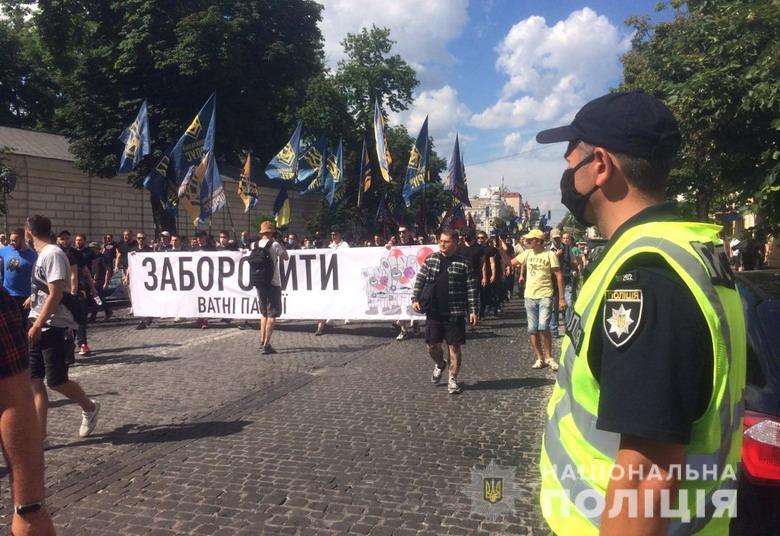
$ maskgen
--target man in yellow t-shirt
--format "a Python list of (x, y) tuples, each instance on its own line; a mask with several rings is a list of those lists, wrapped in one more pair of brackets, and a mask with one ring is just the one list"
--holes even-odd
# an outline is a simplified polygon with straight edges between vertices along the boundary
[(524, 296), (528, 330), (536, 359), (532, 367), (537, 369), (549, 365), (553, 371), (558, 371), (558, 365), (552, 357), (552, 340), (549, 328), (554, 292), (552, 278), (554, 274), (558, 288), (559, 309), (563, 311), (566, 307), (563, 290), (563, 279), (558, 259), (554, 252), (544, 249), (544, 232), (535, 228), (523, 237), (530, 247), (511, 260), (507, 253), (508, 248), (504, 240), (499, 241), (499, 249), (505, 265), (518, 266), (526, 265), (525, 292)]

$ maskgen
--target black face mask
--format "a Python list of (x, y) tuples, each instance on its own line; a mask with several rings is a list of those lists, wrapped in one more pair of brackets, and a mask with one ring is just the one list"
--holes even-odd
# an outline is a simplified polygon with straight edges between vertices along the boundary
[(577, 164), (575, 167), (566, 169), (562, 175), (560, 186), (562, 196), (561, 200), (562, 204), (566, 207), (577, 221), (586, 226), (595, 224), (586, 220), (585, 211), (588, 200), (598, 187), (596, 184), (588, 193), (584, 194), (579, 193), (575, 187), (574, 180), (576, 171), (594, 160), (595, 154), (591, 153)]

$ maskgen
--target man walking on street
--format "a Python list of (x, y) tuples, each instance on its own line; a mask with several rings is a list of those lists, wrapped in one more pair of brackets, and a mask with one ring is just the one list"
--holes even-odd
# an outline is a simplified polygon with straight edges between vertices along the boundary
[[(461, 347), (466, 341), (466, 315), (472, 326), (476, 325), (479, 302), (476, 279), (469, 260), (458, 254), (458, 232), (454, 230), (442, 230), (439, 239), (440, 252), (435, 252), (428, 256), (418, 272), (412, 296), (413, 310), (426, 313), (426, 340), (429, 354), (435, 364), (431, 380), (434, 384), (438, 383), (447, 364), (444, 359), (441, 343), (445, 341), (448, 348), (449, 368), (448, 394), (460, 394), (463, 388), (457, 380), (461, 365)], [(428, 303), (420, 304), (420, 298), (428, 297)]]
[(558, 365), (552, 357), (552, 341), (549, 327), (554, 293), (552, 278), (555, 277), (558, 290), (558, 305), (562, 311), (566, 306), (563, 296), (563, 281), (557, 257), (553, 252), (544, 249), (544, 232), (535, 228), (524, 236), (530, 247), (511, 260), (507, 254), (508, 245), (500, 239), (499, 250), (507, 266), (526, 266), (525, 292), (524, 296), (528, 331), (536, 359), (531, 368), (539, 369), (547, 365), (554, 371), (558, 371)]
[(257, 291), (261, 315), (260, 326), (260, 333), (261, 353), (265, 355), (278, 353), (271, 345), (271, 341), (276, 319), (282, 314), (281, 279), (279, 265), (280, 259), (289, 260), (289, 254), (279, 242), (274, 240), (275, 227), (272, 221), (263, 221), (260, 227), (260, 240), (252, 245), (250, 251), (250, 267)]
[(79, 384), (68, 379), (68, 366), (66, 362), (65, 331), (79, 327), (71, 312), (63, 302), (66, 284), (70, 277), (69, 261), (61, 248), (51, 243), (51, 221), (46, 217), (35, 215), (27, 219), (27, 235), (32, 239), (38, 255), (34, 268), (30, 301), (30, 318), (32, 322), (28, 335), (31, 376), (36, 408), (43, 439), (46, 435), (48, 400), (44, 377), (48, 386), (79, 405), (82, 411), (82, 422), (78, 435), (85, 437), (91, 434), (97, 423), (100, 405), (97, 401), (88, 398)]
[[(743, 308), (719, 233), (720, 226), (682, 220), (673, 205), (664, 201), (666, 184), (681, 138), (676, 120), (663, 102), (640, 91), (611, 93), (589, 102), (576, 115), (571, 124), (538, 133), (539, 143), (568, 142), (564, 155), (567, 165), (561, 180), (562, 202), (583, 226), (596, 225), (609, 240), (598, 259), (590, 263), (562, 347), (562, 366), (552, 395), (541, 453), (541, 513), (556, 534), (728, 534), (730, 518), (718, 509), (718, 494), (732, 500), (743, 435), (742, 413), (747, 348)], [(582, 506), (596, 502), (597, 509)], [(676, 505), (672, 512), (663, 506)], [(708, 466), (714, 475), (706, 476)]]

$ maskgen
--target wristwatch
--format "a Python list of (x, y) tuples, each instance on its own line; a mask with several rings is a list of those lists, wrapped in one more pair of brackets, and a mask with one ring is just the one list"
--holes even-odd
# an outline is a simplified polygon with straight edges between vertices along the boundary
[(19, 515), (23, 515), (33, 513), (39, 511), (44, 505), (44, 501), (37, 502), (20, 505), (15, 505), (14, 509), (15, 513)]

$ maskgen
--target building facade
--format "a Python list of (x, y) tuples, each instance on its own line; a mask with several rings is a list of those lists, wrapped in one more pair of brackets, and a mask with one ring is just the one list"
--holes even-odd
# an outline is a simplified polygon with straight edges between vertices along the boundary
[[(104, 233), (112, 233), (116, 238), (125, 227), (154, 236), (154, 221), (147, 191), (135, 188), (123, 177), (102, 178), (89, 176), (75, 167), (75, 159), (70, 151), (67, 140), (62, 136), (0, 126), (0, 147), (6, 147), (11, 153), (4, 164), (12, 169), (18, 180), (15, 189), (7, 199), (8, 213), (2, 223), (6, 234), (13, 228), (22, 226), (29, 215), (40, 214), (51, 218), (54, 232), (65, 229), (86, 234), (89, 240), (100, 241)], [(214, 216), (211, 226), (214, 235), (222, 229), (238, 231), (256, 228), (258, 216), (273, 214), (273, 203), (279, 190), (261, 187), (258, 205), (245, 214), (237, 190), (238, 184), (234, 177), (222, 177), (229, 210), (223, 209)], [(293, 191), (289, 192), (292, 215), (290, 229), (302, 235), (306, 226), (305, 215), (314, 213), (321, 202), (321, 196), (317, 194), (301, 197)], [(196, 230), (182, 209), (178, 219), (178, 234), (191, 237)], [(208, 223), (200, 227), (208, 229)]]

